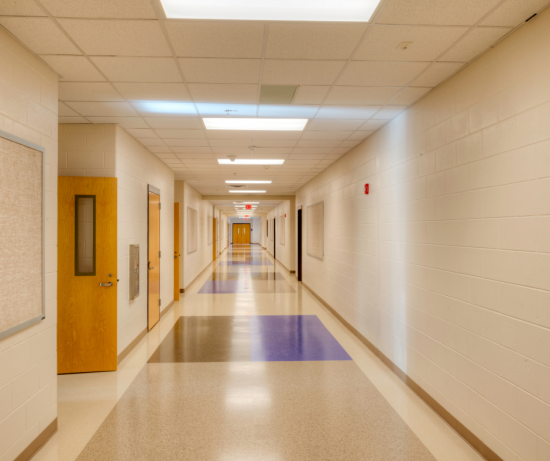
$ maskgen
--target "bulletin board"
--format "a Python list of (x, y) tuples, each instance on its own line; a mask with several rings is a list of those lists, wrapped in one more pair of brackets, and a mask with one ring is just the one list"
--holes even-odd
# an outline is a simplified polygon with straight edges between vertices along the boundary
[(269, 227), (271, 227), (270, 240), (271, 241), (275, 240), (274, 239), (274, 230), (272, 226), (274, 226), (274, 220), (270, 220), (269, 223)]
[(0, 339), (6, 337), (43, 320), (45, 315), (45, 148), (0, 130), (0, 301)]
[(213, 241), (213, 218), (211, 215), (207, 215), (207, 219), (208, 239), (208, 245), (212, 245)]
[(280, 245), (285, 245), (285, 238), (286, 220), (285, 215), (281, 215), (279, 221), (279, 233), (280, 237), (279, 240)]
[(188, 237), (187, 248), (187, 254), (193, 253), (193, 252), (197, 251), (197, 211), (189, 206), (187, 209), (187, 233)]
[(318, 259), (323, 260), (324, 256), (324, 202), (320, 202), (307, 207), (307, 251), (308, 255)]

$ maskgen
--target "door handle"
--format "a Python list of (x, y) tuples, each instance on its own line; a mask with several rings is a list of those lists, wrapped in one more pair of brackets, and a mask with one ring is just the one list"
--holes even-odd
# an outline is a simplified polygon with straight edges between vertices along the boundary
[(149, 267), (149, 270), (153, 270), (156, 268), (154, 267)]
[(104, 287), (112, 287), (113, 283), (112, 285), (112, 282), (107, 282), (109, 283), (99, 283), (99, 286)]

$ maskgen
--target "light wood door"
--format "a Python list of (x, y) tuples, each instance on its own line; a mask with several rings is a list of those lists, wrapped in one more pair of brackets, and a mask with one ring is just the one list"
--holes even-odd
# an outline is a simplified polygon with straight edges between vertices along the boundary
[(232, 241), (233, 244), (240, 244), (242, 241), (242, 236), (240, 226), (240, 224), (233, 224)]
[(241, 224), (241, 235), (242, 233), (241, 242), (243, 244), (250, 244), (251, 239), (250, 238), (250, 224)]
[(176, 301), (180, 299), (180, 260), (179, 237), (179, 203), (174, 203), (174, 300)]
[(217, 218), (213, 218), (213, 224), (212, 222), (213, 228), (213, 261), (215, 261), (217, 256), (217, 250), (216, 246), (217, 242)]
[(117, 370), (117, 178), (58, 177), (58, 254), (57, 295), (57, 361), (59, 374), (70, 373), (108, 371)]
[(160, 195), (153, 192), (149, 191), (148, 198), (148, 277), (148, 330), (152, 329), (160, 319)]

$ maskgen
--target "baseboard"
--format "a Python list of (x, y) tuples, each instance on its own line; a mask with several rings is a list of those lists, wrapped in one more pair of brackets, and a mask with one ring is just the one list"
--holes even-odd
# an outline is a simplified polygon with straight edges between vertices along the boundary
[(173, 299), (160, 313), (160, 318), (159, 320), (163, 317), (166, 312), (173, 306), (175, 301)]
[(122, 361), (146, 335), (147, 333), (147, 326), (142, 332), (138, 334), (136, 338), (135, 337), (128, 346), (118, 355), (117, 360), (117, 364), (120, 364)]
[(26, 461), (31, 459), (48, 441), (58, 430), (58, 421), (56, 417), (20, 454), (16, 457), (14, 461)]
[(189, 290), (190, 287), (203, 275), (205, 271), (207, 271), (214, 262), (213, 260), (212, 262), (207, 265), (201, 272), (200, 274), (196, 276), (194, 280), (187, 285), (181, 292), (184, 293)]
[(289, 270), (281, 261), (276, 258), (274, 258), (281, 266), (291, 274), (295, 274), (296, 271), (294, 270)]
[(364, 336), (316, 293), (302, 281), (302, 285), (355, 336), (370, 350), (397, 376), (414, 392), (454, 430), (484, 458), (489, 461), (504, 461), (499, 456), (465, 426), (450, 413), (419, 385)]

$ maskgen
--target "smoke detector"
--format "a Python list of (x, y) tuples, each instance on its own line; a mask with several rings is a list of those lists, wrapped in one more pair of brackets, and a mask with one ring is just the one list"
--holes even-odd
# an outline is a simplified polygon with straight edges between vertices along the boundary
[(227, 158), (230, 158), (228, 159), (232, 162), (234, 162), (237, 157), (236, 155), (228, 155)]

